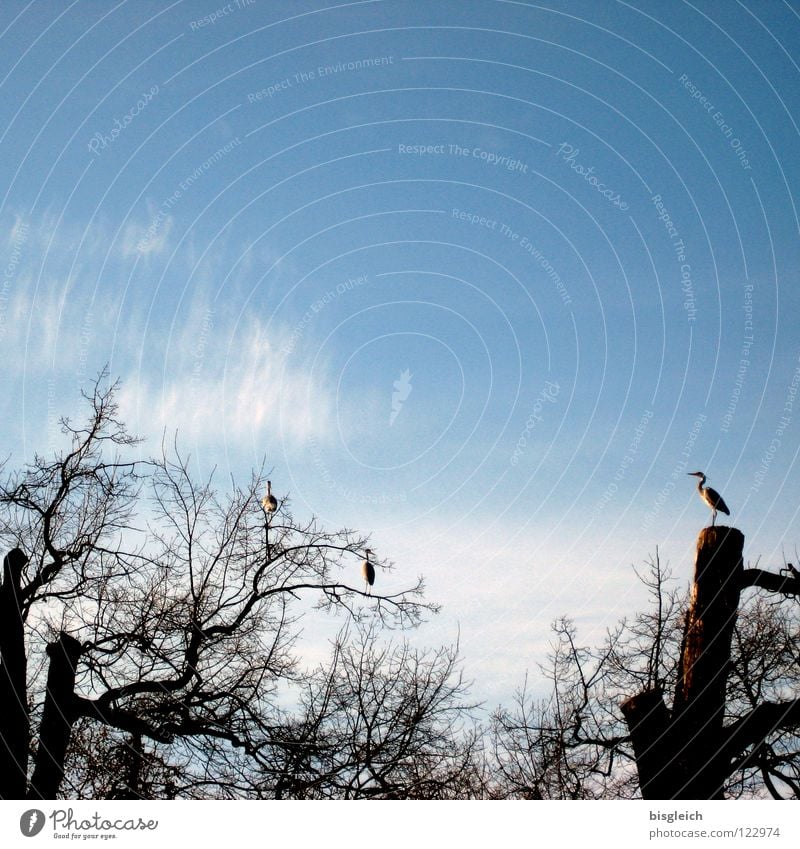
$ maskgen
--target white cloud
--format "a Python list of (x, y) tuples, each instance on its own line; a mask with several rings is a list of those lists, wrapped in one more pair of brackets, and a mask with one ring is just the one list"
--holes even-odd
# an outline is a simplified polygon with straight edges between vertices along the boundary
[(281, 444), (303, 444), (310, 438), (322, 439), (330, 430), (333, 406), (332, 394), (323, 375), (313, 375), (302, 361), (292, 362), (282, 351), (286, 333), (278, 329), (268, 331), (257, 319), (252, 319), (233, 335), (228, 328), (217, 327), (213, 311), (194, 309), (194, 320), (187, 323), (180, 337), (175, 342), (177, 367), (171, 369), (159, 387), (150, 374), (125, 378), (120, 399), (122, 415), (133, 431), (150, 437), (178, 430), (181, 440), (206, 445), (247, 441), (263, 447), (260, 453), (276, 451)]
[(163, 207), (157, 208), (148, 203), (148, 217), (144, 222), (140, 221), (128, 220), (122, 230), (119, 243), (120, 252), (125, 259), (138, 254), (144, 256), (163, 253), (167, 247), (173, 224), (173, 218)]

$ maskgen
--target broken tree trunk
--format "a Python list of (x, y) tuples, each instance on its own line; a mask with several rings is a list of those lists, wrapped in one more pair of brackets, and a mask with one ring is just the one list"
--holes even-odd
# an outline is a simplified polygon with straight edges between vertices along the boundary
[(20, 549), (14, 548), (3, 560), (3, 582), (0, 588), (0, 799), (25, 799), (26, 791), (30, 731), (26, 681), (27, 669), (23, 623), (20, 601), (21, 576), (28, 559)]
[(721, 526), (704, 528), (698, 537), (694, 581), (689, 609), (687, 613), (679, 673), (673, 705), (671, 735), (676, 744), (676, 785), (672, 799), (721, 799), (728, 766), (721, 754), (723, 724), (733, 631), (738, 611), (743, 570), (742, 559), (744, 536), (738, 529)]
[(47, 653), (50, 659), (47, 682), (47, 688), (40, 729), (35, 769), (32, 777), (29, 798), (38, 799), (55, 799), (63, 778), (65, 759), (73, 725), (77, 717), (75, 688), (76, 666), (82, 651), (82, 643), (63, 631), (57, 640), (47, 646)]
[(638, 771), (640, 788), (643, 799), (662, 799), (669, 798), (672, 791), (672, 778), (670, 774), (670, 742), (668, 732), (670, 717), (660, 687), (640, 693), (625, 701), (620, 707), (627, 723)]
[(641, 791), (644, 799), (720, 799), (730, 764), (723, 728), (727, 680), (731, 657), (731, 644), (743, 580), (742, 556), (744, 537), (738, 529), (720, 526), (704, 528), (698, 538), (694, 580), (684, 633), (678, 677), (671, 716), (659, 690), (650, 690), (629, 699), (620, 706), (628, 726), (637, 764)]

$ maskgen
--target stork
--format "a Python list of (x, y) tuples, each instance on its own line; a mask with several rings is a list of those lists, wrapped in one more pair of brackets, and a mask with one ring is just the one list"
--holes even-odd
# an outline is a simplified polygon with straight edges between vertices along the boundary
[(718, 510), (730, 516), (730, 512), (721, 495), (713, 489), (709, 487), (704, 487), (706, 480), (706, 476), (703, 472), (699, 472), (687, 473), (691, 476), (695, 476), (700, 478), (697, 486), (698, 494), (712, 510), (712, 528), (715, 523), (717, 512)]
[(272, 514), (277, 510), (278, 504), (277, 499), (271, 494), (271, 482), (267, 480), (267, 489), (265, 497), (262, 500), (262, 507), (267, 514)]
[(375, 571), (374, 567), (370, 561), (370, 556), (373, 550), (367, 549), (365, 551), (365, 558), (362, 562), (361, 567), (361, 574), (365, 581), (365, 591), (369, 594), (370, 588), (374, 585), (375, 577)]

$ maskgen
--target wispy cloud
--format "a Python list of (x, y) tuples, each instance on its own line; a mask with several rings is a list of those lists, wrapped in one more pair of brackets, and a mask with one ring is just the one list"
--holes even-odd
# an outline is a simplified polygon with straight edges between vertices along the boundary
[(232, 333), (230, 328), (219, 324), (213, 309), (195, 310), (195, 320), (187, 324), (175, 346), (179, 365), (158, 383), (151, 372), (133, 376), (124, 382), (121, 398), (122, 415), (134, 426), (151, 437), (164, 430), (177, 430), (194, 444), (219, 445), (224, 440), (248, 441), (261, 446), (263, 452), (276, 451), (279, 445), (303, 445), (309, 438), (322, 439), (331, 429), (334, 396), (323, 375), (313, 374), (302, 362), (288, 363), (280, 351), (286, 334), (280, 329), (268, 329), (256, 318)]
[(124, 258), (134, 257), (138, 255), (145, 257), (153, 254), (162, 254), (169, 245), (169, 239), (173, 224), (173, 218), (163, 207), (157, 208), (148, 203), (148, 217), (144, 220), (130, 220), (123, 227), (119, 242), (119, 250)]
[[(320, 361), (312, 367), (290, 329), (274, 319), (268, 323), (258, 315), (242, 319), (242, 306), (252, 295), (252, 279), (245, 280), (248, 259), (227, 276), (231, 258), (243, 249), (225, 239), (199, 257), (189, 239), (174, 263), (184, 293), (176, 300), (174, 287), (164, 286), (158, 304), (130, 297), (132, 289), (112, 284), (126, 281), (136, 256), (167, 250), (172, 220), (166, 216), (156, 228), (131, 218), (114, 243), (101, 222), (81, 245), (82, 231), (48, 213), (33, 220), (9, 218), (1, 244), (9, 274), (2, 292), (2, 348), (6, 364), (0, 386), (7, 398), (50, 396), (53, 409), (73, 412), (79, 389), (110, 363), (111, 377), (122, 381), (121, 411), (131, 431), (158, 443), (164, 431), (180, 433), (180, 440), (215, 448), (232, 441), (251, 441), (260, 454), (277, 453), (279, 445), (302, 445), (310, 436), (321, 442), (331, 430), (335, 388)], [(25, 429), (34, 444), (39, 428), (35, 419)]]

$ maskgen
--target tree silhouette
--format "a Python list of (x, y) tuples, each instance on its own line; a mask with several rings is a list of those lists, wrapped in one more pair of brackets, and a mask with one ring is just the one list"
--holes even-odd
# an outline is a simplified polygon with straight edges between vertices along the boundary
[[(800, 591), (800, 581), (787, 569), (784, 575), (742, 566), (743, 536), (738, 530), (721, 526), (703, 529), (699, 537), (694, 579), (688, 598), (668, 587), (669, 576), (656, 556), (643, 578), (653, 598), (652, 609), (613, 629), (599, 650), (579, 645), (573, 623), (562, 619), (554, 626), (556, 638), (549, 666), (543, 670), (550, 683), (550, 692), (537, 700), (522, 689), (513, 707), (497, 711), (493, 720), (494, 755), (498, 778), (492, 792), (504, 797), (698, 799), (771, 795), (776, 798), (800, 798), (800, 677), (798, 673), (799, 613), (795, 598)], [(669, 705), (664, 694), (673, 694)]]
[[(543, 669), (549, 690), (523, 688), (512, 706), (497, 710), (488, 733), (477, 724), (454, 648), (426, 651), (382, 638), (382, 628), (410, 628), (436, 607), (424, 601), (422, 580), (398, 594), (366, 594), (357, 573), (367, 541), (351, 530), (327, 531), (315, 520), (295, 520), (287, 498), (269, 515), (262, 509), (263, 473), (220, 494), (209, 479), (197, 482), (175, 444), (155, 458), (139, 459), (139, 446), (119, 420), (114, 391), (102, 375), (88, 395), (86, 423), (61, 422), (67, 448), (49, 458), (40, 456), (0, 482), (0, 541), (5, 551), (0, 598), (0, 798), (451, 798), (645, 798), (800, 797), (799, 576), (788, 566), (779, 574), (742, 565), (743, 535), (732, 527), (705, 528), (699, 536), (694, 578), (688, 596), (675, 590), (657, 555), (641, 577), (651, 593), (651, 609), (617, 625), (598, 650), (582, 646), (570, 620), (558, 620), (550, 661)], [(345, 619), (328, 663), (306, 672), (295, 644), (303, 614), (312, 606)]]
[(418, 650), (408, 644), (381, 644), (374, 624), (357, 628), (354, 638), (346, 628), (335, 641), (330, 663), (321, 666), (305, 680), (298, 718), (285, 728), (286, 736), (281, 747), (272, 747), (275, 758), (269, 769), (266, 792), (279, 798), (330, 799), (450, 799), (480, 796), (483, 788), (485, 763), (482, 748), (482, 732), (473, 718), (476, 706), (465, 701), (467, 687), (458, 666), (456, 649)]
[(92, 784), (79, 757), (102, 751), (118, 767), (103, 791), (116, 797), (150, 795), (147, 784), (165, 794), (238, 796), (252, 786), (252, 774), (271, 762), (270, 748), (283, 738), (286, 716), (277, 698), (299, 668), (293, 647), (303, 603), (400, 627), (413, 625), (436, 606), (424, 602), (422, 579), (405, 592), (368, 596), (342, 579), (343, 574), (357, 575), (357, 563), (367, 541), (351, 531), (327, 532), (314, 520), (297, 522), (285, 501), (269, 520), (260, 504), (265, 479), (260, 474), (224, 495), (217, 494), (210, 479), (199, 484), (190, 478), (188, 461), (175, 447), (150, 460), (131, 459), (136, 443), (119, 420), (114, 391), (102, 375), (86, 398), (90, 412), (84, 425), (60, 422), (69, 447), (50, 459), (39, 456), (0, 485), (0, 539), (6, 550), (0, 594), (0, 797), (6, 799), (67, 797)]

